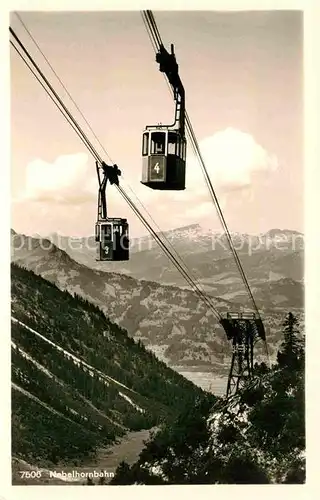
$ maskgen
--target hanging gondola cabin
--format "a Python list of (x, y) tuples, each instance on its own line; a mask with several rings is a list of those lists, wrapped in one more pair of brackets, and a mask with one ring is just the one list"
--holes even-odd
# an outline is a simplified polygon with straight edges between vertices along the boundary
[(142, 149), (143, 164), (142, 179), (143, 184), (153, 189), (162, 190), (185, 190), (186, 145), (186, 139), (180, 135), (179, 130), (171, 130), (165, 127), (147, 127), (143, 134)]
[(96, 233), (95, 238), (98, 243), (98, 261), (125, 261), (129, 260), (129, 247), (128, 224), (126, 219), (116, 218), (109, 218), (105, 220), (101, 220), (96, 223)]

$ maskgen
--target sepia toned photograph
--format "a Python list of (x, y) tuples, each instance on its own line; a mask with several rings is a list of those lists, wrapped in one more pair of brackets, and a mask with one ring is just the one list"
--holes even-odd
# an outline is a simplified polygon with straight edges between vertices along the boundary
[(11, 461), (12, 485), (73, 486), (153, 485), (304, 484), (306, 480), (305, 436), (304, 121), (304, 14), (300, 10), (196, 11), (11, 11), (9, 25), (11, 122)]

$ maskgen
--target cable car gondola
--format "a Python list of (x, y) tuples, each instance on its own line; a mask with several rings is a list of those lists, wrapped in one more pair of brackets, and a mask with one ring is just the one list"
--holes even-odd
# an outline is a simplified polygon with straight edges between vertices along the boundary
[[(108, 179), (111, 184), (119, 185), (118, 177), (121, 173), (117, 166), (109, 166), (102, 162), (101, 168), (97, 161), (96, 164), (99, 183), (98, 210), (98, 216), (95, 228), (95, 239), (98, 244), (97, 257), (97, 261), (125, 261), (129, 260), (129, 229), (127, 220), (122, 218), (113, 218), (107, 217), (106, 188)], [(103, 178), (101, 181), (100, 170), (102, 170)]]
[(176, 103), (175, 114), (175, 122), (171, 125), (167, 125), (147, 126), (143, 133), (142, 146), (142, 184), (154, 189), (163, 190), (185, 190), (185, 182), (186, 149), (185, 126), (185, 94), (183, 86), (178, 73), (178, 65), (174, 54), (173, 45), (171, 45), (171, 54), (161, 45), (155, 60), (160, 64), (160, 71), (166, 74), (174, 92), (174, 98)]

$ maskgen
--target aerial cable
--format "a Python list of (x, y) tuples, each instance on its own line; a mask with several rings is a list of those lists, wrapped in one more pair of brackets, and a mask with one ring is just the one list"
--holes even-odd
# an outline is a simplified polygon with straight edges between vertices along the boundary
[[(77, 104), (74, 100), (64, 84), (41, 49), (39, 45), (17, 12), (16, 15), (26, 31), (47, 63), (54, 74), (76, 108), (93, 134), (95, 138), (108, 158), (112, 162), (110, 156), (104, 147), (95, 133), (92, 127)], [(176, 255), (177, 259), (181, 261), (186, 271), (196, 283), (202, 294), (204, 295), (204, 291), (198, 279), (192, 273), (182, 258), (154, 220), (149, 212), (138, 197), (134, 192), (130, 186), (128, 185), (129, 188), (136, 198), (141, 205), (149, 216), (152, 221), (158, 229), (160, 233), (163, 238), (172, 249)], [(211, 308), (215, 309), (212, 300), (207, 295), (207, 299), (211, 304)], [(77, 132), (78, 136), (81, 137), (71, 122), (69, 118), (68, 119), (69, 123), (71, 124), (73, 129)], [(36, 76), (29, 65), (27, 66), (31, 69), (32, 73)], [(41, 83), (38, 78), (36, 79)]]
[(26, 31), (34, 43), (46, 62), (57, 79), (72, 102), (90, 130), (97, 141), (112, 164), (113, 162), (106, 150), (104, 148), (98, 137), (95, 133), (92, 127), (75, 101), (68, 90), (47, 58), (41, 48), (24, 22), (19, 14), (16, 11), (15, 14)]
[(151, 27), (148, 20), (143, 14), (144, 11), (142, 11), (142, 18), (151, 43), (155, 52), (159, 51), (158, 50), (157, 47), (157, 43), (152, 34)]
[[(214, 308), (209, 301), (207, 296), (200, 291), (188, 274), (182, 267), (175, 257), (171, 253), (171, 257), (175, 265), (188, 282), (191, 285), (196, 288), (197, 292), (200, 292), (201, 296), (214, 314), (219, 321), (221, 318), (220, 314)], [(142, 221), (141, 214), (136, 208), (132, 201), (129, 197), (125, 192), (121, 186), (116, 186), (126, 200), (139, 219)], [(158, 243), (160, 247), (164, 250), (167, 255), (168, 253), (166, 245), (162, 241), (157, 234), (150, 225), (146, 222), (147, 226), (146, 226)]]
[(86, 146), (94, 157), (102, 164), (102, 159), (96, 151), (84, 133), (80, 128), (72, 115), (66, 107), (61, 99), (55, 91), (39, 67), (35, 62), (31, 56), (26, 48), (19, 39), (10, 26), (9, 28), (10, 32), (16, 41), (28, 58), (29, 60), (36, 69), (45, 83), (52, 93), (64, 111), (72, 122), (82, 135), (85, 142)]
[[(14, 32), (10, 27), (10, 32), (13, 36), (38, 72), (54, 96), (56, 101), (52, 97), (31, 68), (29, 64), (11, 40), (11, 44), (39, 82), (67, 120), (95, 159), (101, 164), (102, 160), (72, 115), (68, 110), (61, 99), (55, 91), (42, 72), (30, 55), (27, 50)], [(163, 249), (180, 272), (192, 287), (197, 294), (209, 307), (217, 318), (220, 319), (220, 314), (215, 309), (207, 297), (197, 286), (186, 271), (182, 267), (151, 227), (129, 197), (125, 192), (121, 186), (116, 186), (122, 195), (134, 212)], [(59, 107), (56, 100), (59, 103)]]
[(153, 15), (151, 10), (145, 10), (147, 11), (142, 11), (142, 16), (148, 26), (156, 47), (157, 51), (159, 50), (160, 46), (162, 43), (161, 37), (158, 29)]
[[(168, 247), (170, 247), (172, 251), (175, 255), (177, 259), (179, 259), (190, 276), (198, 286), (201, 290), (204, 295), (205, 292), (199, 279), (200, 277), (196, 275), (190, 269), (182, 257), (178, 252), (174, 246), (166, 235), (161, 229), (148, 210), (129, 185), (127, 187), (133, 194), (142, 207), (148, 215), (161, 236), (166, 243)], [(212, 300), (210, 295), (206, 295), (208, 299), (213, 305)]]
[(196, 153), (200, 162), (203, 167), (203, 173), (204, 173), (209, 191), (212, 198), (217, 211), (228, 241), (230, 249), (236, 262), (239, 271), (243, 281), (247, 289), (249, 296), (256, 311), (260, 318), (259, 311), (256, 304), (246, 277), (238, 255), (234, 247), (231, 236), (218, 200), (209, 175), (205, 166), (203, 158), (195, 135), (188, 115), (186, 115), (187, 126), (191, 134), (193, 142), (195, 146)]
[(49, 97), (57, 107), (66, 119), (86, 147), (88, 147), (88, 146), (86, 142), (83, 138), (83, 137), (70, 118), (65, 112), (59, 103), (52, 97), (43, 83), (33, 70), (31, 66), (13, 42), (10, 39), (10, 43), (23, 61), (28, 68), (43, 88)]

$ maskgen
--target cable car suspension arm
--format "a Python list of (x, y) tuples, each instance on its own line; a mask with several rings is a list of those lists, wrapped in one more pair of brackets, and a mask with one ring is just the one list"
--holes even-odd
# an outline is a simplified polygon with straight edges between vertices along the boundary
[(107, 220), (107, 209), (106, 190), (108, 179), (111, 184), (115, 184), (119, 187), (119, 180), (118, 178), (121, 174), (121, 172), (116, 165), (111, 166), (107, 165), (103, 160), (101, 164), (96, 160), (96, 168), (98, 179), (99, 184), (98, 205), (98, 220)]
[(171, 52), (169, 53), (163, 44), (153, 17), (152, 11), (146, 10), (148, 11), (142, 11), (143, 19), (148, 30), (153, 34), (154, 40), (153, 44), (156, 52), (156, 61), (159, 65), (160, 71), (166, 75), (171, 86), (176, 104), (175, 115), (175, 122), (169, 126), (178, 129), (183, 138), (185, 134), (185, 92), (178, 70), (178, 66), (174, 52), (174, 47), (171, 43)]
[(159, 64), (159, 69), (167, 76), (168, 80), (172, 87), (174, 95), (174, 99), (176, 103), (175, 116), (175, 120), (174, 124), (178, 129), (183, 138), (185, 134), (185, 92), (180, 77), (178, 73), (178, 65), (175, 57), (173, 44), (171, 44), (171, 52), (170, 54), (161, 43), (158, 53), (156, 55), (156, 60)]

